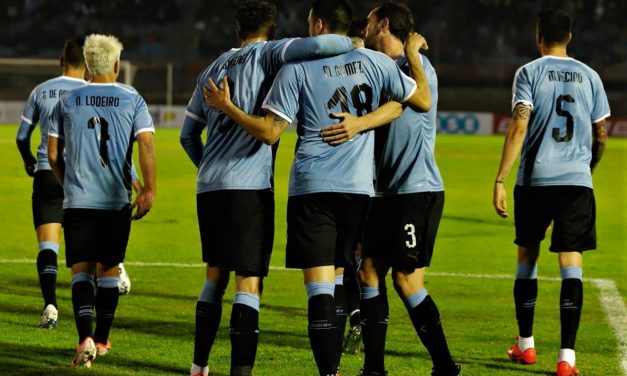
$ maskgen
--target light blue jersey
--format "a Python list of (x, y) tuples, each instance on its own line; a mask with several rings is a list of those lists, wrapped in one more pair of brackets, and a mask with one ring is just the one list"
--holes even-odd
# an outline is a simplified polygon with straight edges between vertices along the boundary
[(319, 131), (337, 121), (330, 118), (331, 112), (348, 112), (357, 116), (365, 115), (378, 107), (382, 94), (404, 103), (416, 90), (416, 82), (403, 73), (393, 60), (381, 53), (361, 48), (339, 56), (312, 61), (289, 64), (281, 69), (263, 105), (264, 109), (272, 112), (290, 122), (297, 118), (298, 139), (290, 179), (289, 196), (321, 192), (335, 192), (373, 195), (373, 157), (374, 139), (373, 132), (358, 134), (350, 141), (337, 146), (332, 146), (323, 141)]
[(118, 210), (129, 204), (131, 196), (131, 178), (133, 142), (139, 133), (148, 131), (154, 133), (154, 126), (145, 101), (132, 87), (118, 83), (104, 84), (91, 83), (70, 92), (59, 101), (52, 114), (48, 136), (64, 138), (66, 152), (64, 181), (63, 185), (65, 197), (62, 208), (79, 208), (109, 210)]
[[(219, 85), (226, 74), (229, 78), (230, 91), (233, 103), (249, 114), (257, 115), (261, 114), (261, 102), (269, 89), (278, 70), (286, 61), (332, 55), (350, 51), (353, 47), (349, 37), (327, 35), (312, 38), (285, 39), (267, 42), (256, 42), (224, 53), (207, 68), (198, 78), (195, 90), (186, 110), (186, 117), (181, 134), (181, 143), (194, 164), (199, 168), (197, 178), (197, 193), (221, 190), (259, 190), (271, 187), (273, 162), (272, 147), (256, 139), (219, 111), (204, 104), (202, 88), (207, 85), (209, 77)], [(206, 141), (203, 146), (201, 135), (203, 128), (207, 128)]]
[[(375, 152), (377, 167), (378, 165), (375, 188), (377, 196), (383, 196), (422, 192), (436, 192), (444, 190), (443, 181), (435, 160), (436, 120), (438, 97), (438, 84), (436, 72), (430, 62), (425, 56), (421, 55), (422, 63), (429, 86), (431, 98), (431, 109), (425, 113), (419, 113), (406, 106), (401, 116), (388, 126), (380, 127), (375, 130), (375, 144), (383, 143), (383, 149), (380, 157)], [(409, 72), (409, 65), (405, 56), (400, 56), (396, 62), (404, 72)]]
[(49, 117), (58, 101), (66, 92), (86, 84), (85, 80), (65, 76), (61, 76), (49, 80), (42, 83), (33, 89), (29, 97), (21, 116), (21, 122), (18, 131), (17, 139), (18, 147), (25, 162), (32, 158), (30, 147), (30, 137), (38, 123), (40, 126), (41, 140), (37, 150), (36, 167), (36, 171), (45, 170), (51, 170), (48, 160), (47, 149), (48, 137)]
[(597, 73), (584, 64), (574, 59), (551, 56), (544, 56), (519, 68), (514, 78), (512, 108), (519, 102), (533, 106), (526, 137), (523, 145), (517, 179), (517, 185), (532, 186), (573, 185), (593, 188), (590, 168), (592, 140), (592, 124), (610, 116), (610, 109), (603, 85)]

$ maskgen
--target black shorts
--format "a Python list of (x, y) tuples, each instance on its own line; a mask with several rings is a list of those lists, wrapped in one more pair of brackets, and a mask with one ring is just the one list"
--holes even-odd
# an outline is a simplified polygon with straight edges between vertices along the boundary
[(197, 211), (202, 247), (202, 260), (212, 266), (216, 266), (246, 276), (264, 276), (268, 274), (274, 236), (274, 193), (269, 189), (264, 190), (224, 190), (202, 193), (197, 195)]
[(530, 247), (543, 240), (548, 226), (553, 222), (550, 251), (555, 252), (567, 252), (574, 251), (581, 252), (596, 248), (596, 235), (595, 224), (596, 214), (594, 194), (592, 189), (580, 186), (546, 186), (538, 187), (516, 186), (514, 190), (516, 239), (515, 244), (525, 247)]
[(389, 266), (396, 270), (407, 272), (412, 272), (417, 268), (428, 267), (432, 258), (435, 240), (442, 215), (444, 203), (444, 192), (424, 192), (373, 198), (368, 214), (366, 229), (366, 240), (362, 256), (381, 259)]
[(50, 223), (63, 223), (63, 211), (62, 207), (64, 196), (62, 186), (59, 184), (52, 171), (48, 170), (40, 170), (35, 173), (33, 181), (32, 208), (34, 227), (37, 228), (42, 225)]
[(66, 247), (66, 263), (68, 267), (80, 262), (96, 262), (104, 265), (107, 269), (123, 262), (130, 233), (131, 219), (131, 211), (128, 206), (120, 210), (72, 209), (64, 209), (64, 235)]
[(347, 265), (352, 265), (354, 254), (362, 229), (370, 199), (367, 195), (335, 193), (316, 193), (289, 197), (287, 212), (287, 234), (286, 267), (304, 269), (321, 266), (330, 266), (343, 267)]

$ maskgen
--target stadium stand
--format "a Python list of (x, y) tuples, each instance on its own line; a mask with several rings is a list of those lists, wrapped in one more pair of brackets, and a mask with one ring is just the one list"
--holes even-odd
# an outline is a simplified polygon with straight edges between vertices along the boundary
[[(627, 12), (627, 2), (620, 0), (583, 1), (549, 0), (514, 1), (510, 0), (477, 0), (463, 1), (409, 0), (405, 2), (413, 9), (419, 32), (425, 35), (431, 47), (428, 54), (439, 74), (441, 93), (440, 109), (445, 110), (461, 110), (508, 112), (511, 82), (515, 68), (537, 56), (535, 44), (528, 36), (533, 33), (533, 19), (542, 8), (560, 7), (571, 13), (574, 19), (573, 33), (577, 35), (569, 49), (572, 56), (584, 62), (599, 72), (606, 86), (614, 115), (627, 115), (627, 94), (621, 91), (627, 84), (627, 36), (622, 27), (622, 18)], [(52, 0), (6, 0), (0, 12), (0, 57), (56, 58), (58, 41), (74, 35), (94, 32), (118, 34), (125, 45), (125, 57), (134, 62), (172, 62), (174, 66), (174, 104), (185, 104), (194, 86), (195, 77), (206, 62), (218, 56), (219, 52), (237, 45), (231, 26), (233, 22), (233, 0), (191, 1), (173, 0), (115, 0), (104, 2), (93, 0), (69, 3)], [(275, 0), (279, 10), (280, 26), (278, 36), (304, 36), (307, 32), (305, 20), (310, 5), (308, 1)], [(36, 77), (33, 83), (19, 81), (19, 85), (5, 87), (0, 100), (24, 98), (40, 77)], [(360, 17), (366, 17), (365, 11), (379, 2), (371, 0), (363, 0), (356, 9)], [(144, 80), (155, 80), (150, 74)], [(117, 19), (114, 24), (104, 20)], [(147, 95), (148, 104), (154, 100)], [(134, 82), (141, 89), (142, 82)], [(160, 96), (153, 101), (162, 102)], [(0, 77), (5, 82), (3, 72)]]

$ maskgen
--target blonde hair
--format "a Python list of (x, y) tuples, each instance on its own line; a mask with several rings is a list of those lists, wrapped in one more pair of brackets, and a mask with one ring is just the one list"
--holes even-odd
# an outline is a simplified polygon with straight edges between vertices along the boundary
[(86, 37), (83, 50), (85, 61), (87, 68), (92, 75), (103, 75), (113, 72), (115, 63), (119, 60), (123, 46), (117, 37), (110, 35), (92, 34)]

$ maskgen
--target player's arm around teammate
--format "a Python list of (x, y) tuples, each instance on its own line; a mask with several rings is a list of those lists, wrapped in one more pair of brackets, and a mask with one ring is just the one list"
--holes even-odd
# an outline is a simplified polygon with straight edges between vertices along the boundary
[[(358, 117), (345, 112), (332, 114), (333, 116), (342, 120), (341, 122), (323, 129), (321, 133), (325, 141), (333, 145), (339, 145), (352, 139), (356, 134), (380, 127), (380, 126), (388, 124), (402, 115), (403, 107), (401, 103), (395, 101), (391, 101), (386, 103), (374, 111), (363, 116)], [(418, 94), (415, 98), (415, 106), (410, 107), (418, 112), (427, 112), (431, 107), (431, 95), (428, 82), (422, 64), (419, 52), (422, 49), (428, 50), (427, 42), (423, 36), (415, 32), (410, 32), (404, 44), (404, 48), (410, 67), (411, 76), (416, 80)]]
[(215, 84), (211, 78), (209, 81), (209, 88), (203, 86), (203, 93), (206, 104), (219, 110), (238, 124), (255, 138), (267, 144), (273, 144), (277, 142), (284, 131), (289, 124), (285, 119), (268, 111), (264, 117), (249, 115), (234, 104), (231, 100), (231, 95), (228, 83), (228, 77), (225, 76), (220, 87)]

